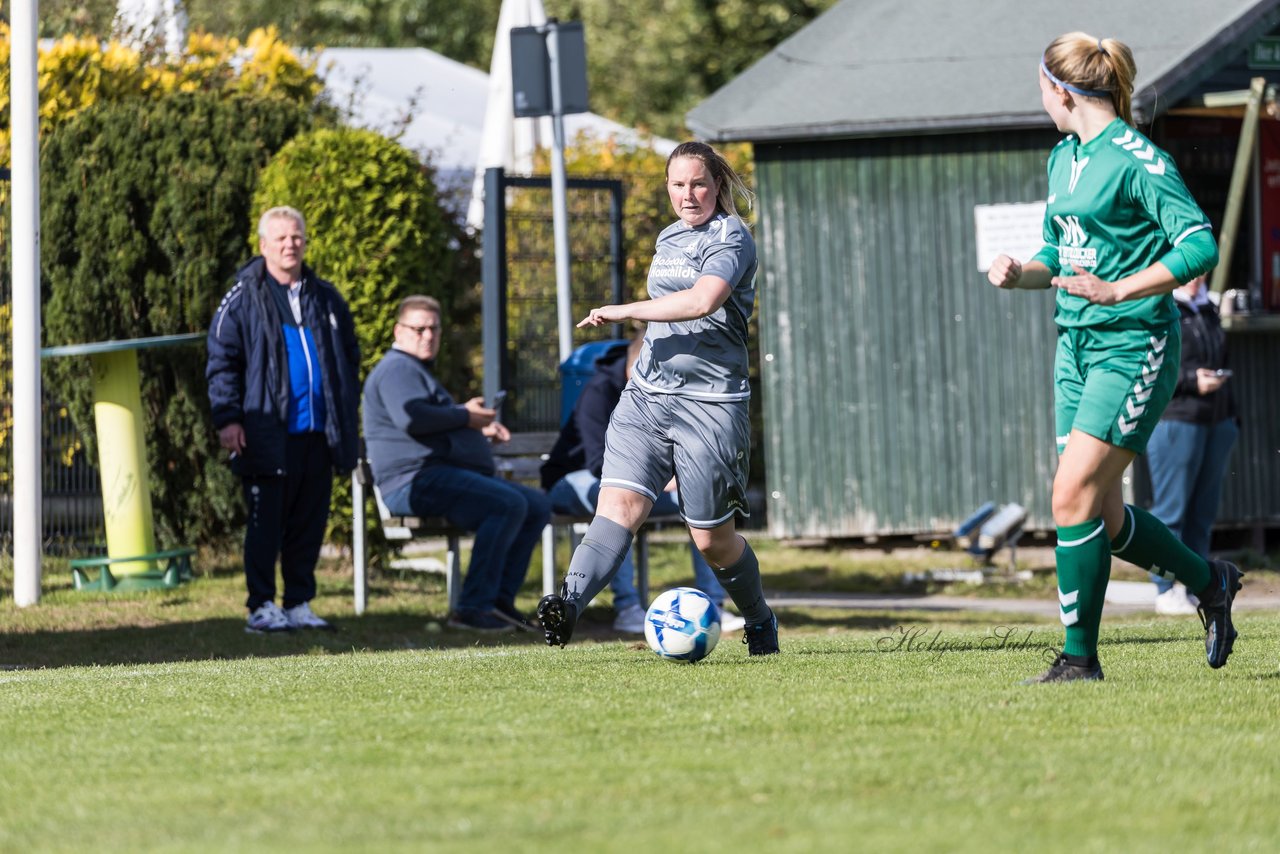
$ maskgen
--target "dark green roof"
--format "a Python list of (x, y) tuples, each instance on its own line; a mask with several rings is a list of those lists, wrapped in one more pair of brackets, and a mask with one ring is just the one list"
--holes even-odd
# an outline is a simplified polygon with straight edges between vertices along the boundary
[(687, 114), (688, 126), (701, 137), (715, 141), (804, 139), (1046, 126), (1049, 122), (1041, 106), (1035, 71), (1045, 45), (1062, 33), (1077, 30), (1124, 41), (1133, 49), (1138, 68), (1134, 103), (1137, 116), (1150, 118), (1185, 96), (1205, 77), (1280, 22), (1280, 0), (1078, 0), (1068, 3), (1039, 0), (843, 0)]

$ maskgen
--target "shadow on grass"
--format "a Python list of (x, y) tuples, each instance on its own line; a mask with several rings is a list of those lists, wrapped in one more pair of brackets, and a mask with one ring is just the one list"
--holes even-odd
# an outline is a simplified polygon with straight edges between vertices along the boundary
[(766, 585), (771, 589), (788, 592), (861, 593), (923, 594), (927, 590), (923, 584), (903, 585), (901, 573), (890, 573), (836, 569), (826, 565), (816, 564), (783, 570), (769, 569)]
[(354, 652), (542, 644), (541, 633), (514, 632), (489, 635), (450, 629), (431, 618), (412, 614), (369, 615), (331, 619), (336, 631), (306, 631), (266, 634), (247, 634), (243, 617), (211, 618), (147, 626), (123, 626), (85, 629), (39, 630), (0, 636), (0, 670), (281, 657), (285, 656), (345, 654)]

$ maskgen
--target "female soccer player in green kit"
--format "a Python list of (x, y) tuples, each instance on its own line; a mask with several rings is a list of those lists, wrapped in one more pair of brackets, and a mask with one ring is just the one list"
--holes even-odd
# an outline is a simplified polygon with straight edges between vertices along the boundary
[(1025, 264), (1002, 254), (993, 262), (987, 277), (997, 287), (1028, 289), (1057, 288), (1055, 320), (1059, 330), (1054, 370), (1056, 431), (1060, 462), (1053, 486), (1052, 508), (1057, 529), (1056, 557), (1061, 619), (1067, 629), (1064, 649), (1046, 673), (1028, 681), (1047, 682), (1104, 678), (1097, 656), (1098, 632), (1112, 554), (1181, 581), (1199, 597), (1209, 666), (1224, 666), (1236, 636), (1230, 611), (1241, 573), (1233, 564), (1199, 558), (1150, 513), (1122, 502), (1121, 476), (1136, 454), (1142, 453), (1176, 385), (1180, 347), (1178, 311), (1170, 294), (1177, 286), (1213, 268), (1219, 258), (1209, 222), (1187, 190), (1171, 158), (1132, 126), (1131, 99), (1136, 68), (1130, 49), (1121, 42), (1073, 32), (1053, 40), (1044, 53), (1038, 74), (1043, 106), (1060, 131), (1069, 134), (1050, 152), (1043, 249)]

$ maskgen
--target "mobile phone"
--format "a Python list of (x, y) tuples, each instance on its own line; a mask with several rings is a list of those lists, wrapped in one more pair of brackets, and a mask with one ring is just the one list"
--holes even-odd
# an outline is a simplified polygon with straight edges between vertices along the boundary
[(495, 410), (499, 409), (505, 400), (507, 393), (505, 390), (498, 390), (495, 394), (492, 400), (488, 402), (488, 408)]
[(1218, 369), (1213, 372), (1216, 377), (1227, 378), (1231, 377), (1233, 373), (1231, 369)]

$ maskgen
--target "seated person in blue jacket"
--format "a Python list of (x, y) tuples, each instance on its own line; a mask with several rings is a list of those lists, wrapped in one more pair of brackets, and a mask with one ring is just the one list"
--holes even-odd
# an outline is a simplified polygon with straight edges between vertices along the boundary
[(442, 321), (440, 304), (429, 296), (409, 296), (399, 303), (393, 345), (370, 373), (364, 385), (363, 423), (368, 459), (385, 504), (393, 514), (438, 517), (475, 534), (470, 562), (456, 607), (447, 620), (450, 627), (480, 631), (534, 630), (531, 622), (515, 607), (515, 598), (526, 577), (532, 552), (549, 520), (550, 504), (540, 491), (496, 477), (490, 441), (506, 442), (511, 434), (479, 396), (458, 405), (431, 372), (441, 344)]
[[(627, 348), (619, 347), (607, 353), (596, 362), (596, 370), (584, 387), (547, 460), (541, 468), (541, 481), (554, 510), (561, 514), (589, 516), (594, 514), (599, 493), (607, 430), (611, 414), (618, 403), (643, 343), (641, 335), (634, 338)], [(610, 583), (615, 609), (614, 631), (642, 634), (647, 603), (641, 603), (634, 579), (634, 565), (629, 551)], [(722, 632), (735, 631), (744, 627), (744, 619), (723, 609), (727, 595), (702, 555), (690, 542), (695, 586), (720, 605)], [(652, 516), (678, 513), (679, 498), (674, 478), (652, 508)]]

